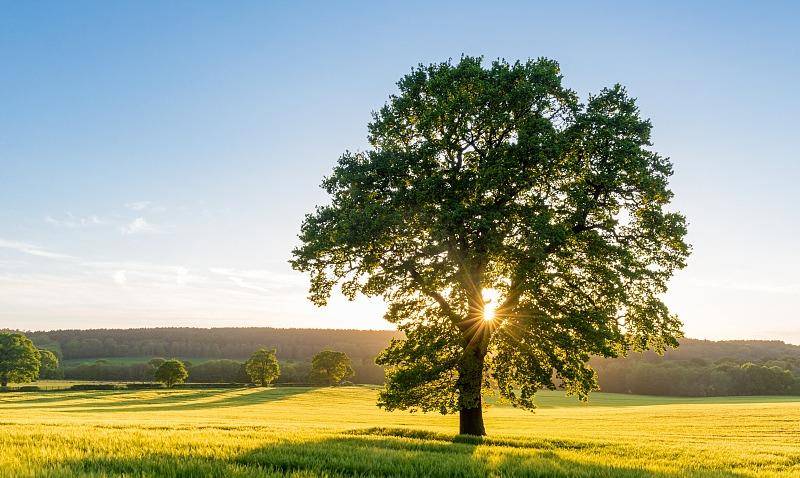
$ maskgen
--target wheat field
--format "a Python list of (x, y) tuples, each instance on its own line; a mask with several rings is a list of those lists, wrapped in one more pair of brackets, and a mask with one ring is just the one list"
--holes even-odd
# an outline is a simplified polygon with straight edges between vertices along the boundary
[(489, 437), (482, 440), (456, 435), (457, 417), (434, 414), (387, 413), (375, 407), (376, 387), (345, 387), (337, 388), (250, 388), (219, 390), (172, 390), (0, 393), (0, 477), (260, 477), (425, 476), (444, 477), (523, 476), (562, 477), (800, 477), (800, 397), (754, 397), (685, 399), (595, 393), (587, 406), (558, 392), (541, 392), (538, 398), (539, 408), (533, 414), (496, 403), (485, 412)]

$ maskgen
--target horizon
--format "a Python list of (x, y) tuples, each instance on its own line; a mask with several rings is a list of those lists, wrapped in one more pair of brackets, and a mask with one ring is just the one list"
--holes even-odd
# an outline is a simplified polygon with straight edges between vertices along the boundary
[[(484, 5), (451, 12), (448, 5), (425, 6), (428, 17), (392, 4), (362, 6), (240, 5), (233, 9), (210, 5), (57, 4), (13, 6), (0, 20), (0, 52), (7, 73), (0, 78), (0, 96), (6, 112), (0, 119), (0, 202), (0, 326), (31, 331), (187, 327), (207, 328), (250, 327), (394, 331), (382, 318), (381, 300), (361, 298), (351, 304), (338, 293), (327, 308), (315, 308), (307, 299), (308, 278), (287, 265), (304, 215), (328, 200), (318, 186), (344, 151), (367, 149), (366, 125), (413, 66), (473, 55), (516, 61), (543, 56), (560, 62), (565, 84), (582, 98), (618, 82), (626, 86), (654, 127), (654, 150), (673, 159), (674, 207), (687, 215), (693, 252), (687, 267), (673, 278), (665, 301), (684, 323), (684, 335), (699, 340), (775, 340), (800, 346), (800, 284), (793, 273), (800, 264), (795, 238), (800, 232), (799, 167), (792, 125), (800, 100), (794, 89), (800, 77), (799, 34), (792, 21), (800, 11), (795, 4), (776, 4), (766, 12), (755, 6), (715, 4), (626, 5), (619, 10), (589, 4), (553, 7), (520, 4), (501, 12)], [(539, 22), (540, 16), (575, 19), (567, 36), (560, 22)]]
[[(203, 330), (226, 329), (244, 329), (253, 328), (283, 330), (320, 331), (353, 332), (385, 332), (398, 333), (398, 329), (363, 329), (341, 328), (294, 327), (255, 326), (224, 326), (208, 327), (186, 326), (163, 326), (141, 327), (116, 327), (73, 329), (43, 329), (19, 330), (19, 332), (28, 333), (40, 333), (74, 331), (87, 331), (118, 330), (122, 331), (139, 330), (178, 329), (196, 329)], [(684, 336), (677, 340), (687, 340), (711, 342), (775, 342), (800, 347), (800, 343), (793, 343), (778, 339), (761, 339), (743, 338), (721, 339), (706, 339)], [(675, 348), (666, 348), (667, 351), (677, 349)]]

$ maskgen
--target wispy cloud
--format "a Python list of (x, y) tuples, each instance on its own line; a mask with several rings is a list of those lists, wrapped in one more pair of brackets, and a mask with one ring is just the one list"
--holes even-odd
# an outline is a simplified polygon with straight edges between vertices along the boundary
[(208, 269), (214, 274), (226, 277), (229, 281), (241, 288), (256, 291), (262, 293), (269, 293), (284, 289), (302, 287), (304, 283), (302, 277), (298, 274), (293, 275), (280, 273), (264, 269), (242, 269), (224, 268), (217, 267)]
[(64, 254), (58, 253), (30, 244), (22, 242), (5, 240), (6, 239), (0, 239), (0, 248), (9, 249), (34, 256), (55, 259), (71, 259), (74, 257)]
[(95, 225), (99, 225), (105, 223), (96, 215), (91, 215), (83, 217), (79, 217), (67, 212), (66, 218), (55, 218), (49, 215), (44, 218), (46, 223), (59, 227), (75, 228)]
[(124, 204), (126, 208), (132, 211), (140, 212), (145, 211), (157, 213), (163, 212), (167, 209), (165, 207), (158, 205), (151, 201), (135, 201)]
[(133, 202), (125, 203), (125, 207), (131, 210), (136, 211), (142, 211), (146, 209), (152, 205), (152, 201), (137, 201)]
[(137, 217), (130, 222), (120, 227), (120, 232), (127, 235), (147, 233), (157, 233), (162, 232), (159, 227), (149, 222), (143, 217)]
[(743, 291), (760, 292), (788, 294), (793, 294), (800, 293), (800, 283), (773, 284), (765, 283), (747, 283), (724, 280), (707, 280), (691, 279), (690, 281), (694, 286), (718, 289), (722, 289)]
[(115, 283), (119, 285), (125, 285), (127, 282), (127, 278), (126, 271), (124, 270), (117, 270), (119, 271), (115, 271), (112, 275), (112, 278)]
[(87, 271), (92, 271), (104, 277), (111, 276), (113, 282), (119, 285), (144, 284), (157, 287), (182, 287), (188, 284), (200, 284), (208, 282), (205, 277), (190, 272), (187, 267), (172, 265), (167, 265), (130, 261), (112, 261), (108, 262), (88, 261), (83, 261), (79, 264)]

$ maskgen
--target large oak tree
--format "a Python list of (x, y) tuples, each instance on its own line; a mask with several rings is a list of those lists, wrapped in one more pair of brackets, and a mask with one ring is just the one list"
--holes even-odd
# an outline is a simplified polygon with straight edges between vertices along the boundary
[(563, 86), (558, 63), (547, 59), (513, 63), (498, 60), (485, 67), (481, 58), (464, 57), (459, 61), (417, 67), (398, 82), (399, 90), (375, 115), (369, 126), (370, 150), (343, 154), (332, 174), (322, 182), (332, 201), (306, 217), (292, 263), (295, 268), (311, 274), (310, 299), (323, 306), (338, 283), (346, 296), (381, 296), (389, 306), (385, 318), (405, 333), (405, 339), (393, 341), (378, 359), (389, 371), (379, 404), (388, 409), (416, 409), (460, 413), (460, 433), (485, 435), (482, 413), (482, 391), (492, 389), (517, 406), (532, 408), (536, 390), (561, 386), (583, 398), (597, 385), (588, 361), (591, 355), (618, 356), (633, 350), (676, 346), (681, 324), (660, 299), (674, 270), (684, 267), (688, 252), (685, 217), (668, 209), (672, 194), (667, 185), (673, 165), (651, 149), (651, 122), (642, 118), (634, 100), (618, 84), (580, 102), (575, 93)]

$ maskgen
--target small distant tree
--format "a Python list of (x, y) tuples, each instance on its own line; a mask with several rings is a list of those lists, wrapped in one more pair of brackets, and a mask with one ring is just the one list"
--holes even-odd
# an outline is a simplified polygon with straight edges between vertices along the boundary
[(189, 375), (183, 362), (175, 359), (171, 359), (163, 362), (156, 370), (154, 376), (155, 380), (164, 383), (169, 389), (176, 384), (183, 383)]
[(151, 378), (154, 377), (156, 371), (166, 360), (166, 359), (159, 357), (155, 357), (148, 361), (147, 364), (150, 368), (150, 370), (148, 374)]
[(158, 369), (166, 360), (166, 359), (159, 357), (155, 357), (148, 361), (148, 365), (149, 365), (154, 369)]
[(260, 386), (266, 386), (276, 380), (280, 374), (280, 368), (279, 363), (276, 357), (276, 353), (275, 349), (269, 350), (263, 348), (253, 353), (245, 365), (246, 372), (252, 382)]
[(21, 334), (13, 333), (0, 333), (0, 386), (5, 387), (11, 382), (23, 383), (33, 381), (38, 377), (40, 365), (40, 355), (39, 351), (27, 337)]
[(40, 357), (39, 378), (57, 378), (59, 363), (58, 357), (52, 351), (45, 349), (39, 349)]
[(325, 350), (316, 354), (312, 360), (312, 367), (309, 376), (310, 381), (314, 384), (331, 386), (340, 384), (344, 381), (353, 377), (354, 373), (349, 356), (343, 352)]

